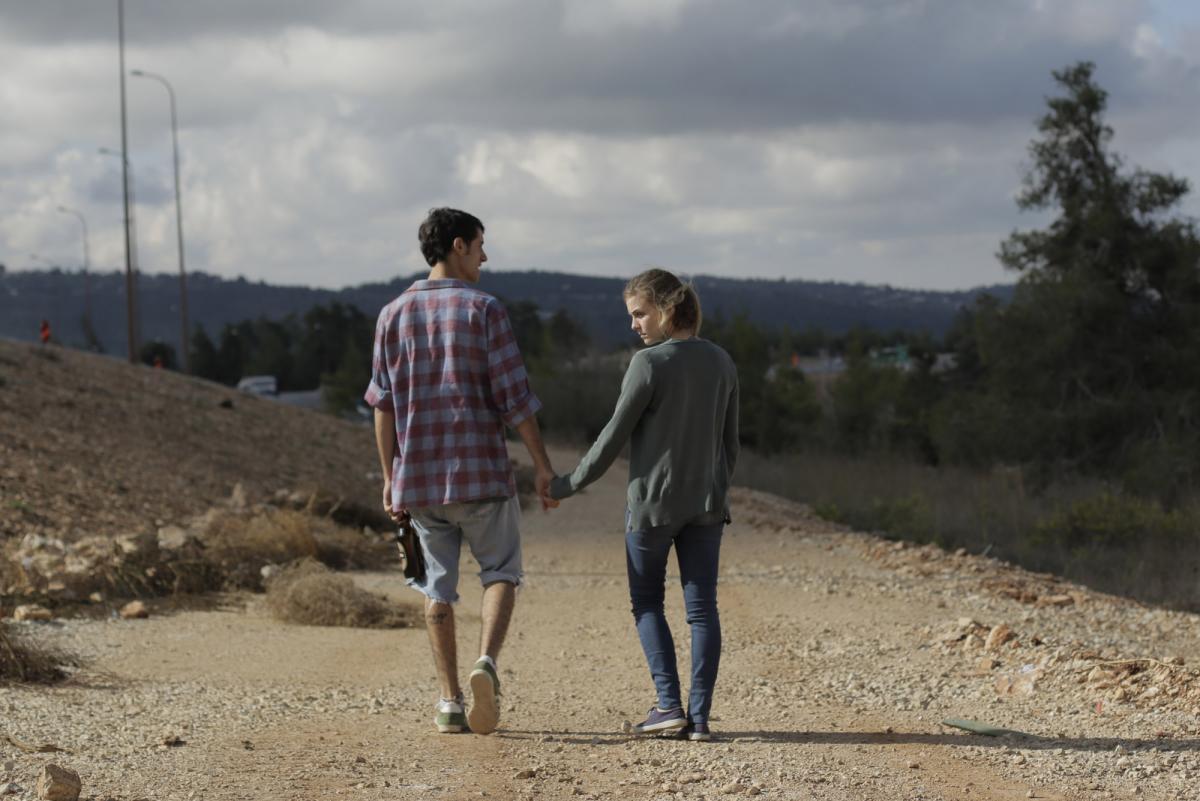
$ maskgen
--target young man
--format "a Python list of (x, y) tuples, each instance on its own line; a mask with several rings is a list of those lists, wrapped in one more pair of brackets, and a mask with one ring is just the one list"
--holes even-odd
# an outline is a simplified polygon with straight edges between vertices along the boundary
[[(394, 520), (409, 513), (428, 562), (425, 580), (408, 582), (426, 596), (425, 615), (441, 692), (434, 723), (440, 732), (491, 733), (497, 727), (499, 684), (496, 661), (511, 619), (516, 587), (522, 579), (518, 502), (504, 435), (505, 425), (516, 429), (535, 464), (538, 496), (544, 496), (553, 474), (534, 414), (542, 406), (531, 389), (505, 308), (497, 299), (471, 286), (479, 280), (484, 254), (484, 225), (474, 216), (453, 208), (433, 208), (419, 229), (420, 247), (431, 268), (428, 279), (417, 281), (382, 310), (376, 328), (372, 378), (364, 399), (375, 409), (375, 433), (383, 474), (383, 507)], [(483, 589), (480, 656), (469, 676), (473, 704), (466, 715), (458, 675), (453, 604), (456, 600), (460, 549), (464, 539), (479, 565)]]

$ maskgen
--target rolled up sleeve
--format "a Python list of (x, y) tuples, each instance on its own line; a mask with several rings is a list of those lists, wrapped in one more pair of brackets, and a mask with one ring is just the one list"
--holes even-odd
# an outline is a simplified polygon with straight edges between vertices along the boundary
[(488, 303), (486, 313), (488, 381), (490, 399), (496, 411), (507, 425), (514, 428), (536, 413), (543, 406), (531, 389), (523, 361), (506, 311), (498, 301)]
[(370, 407), (387, 412), (394, 412), (394, 403), (388, 357), (388, 344), (391, 316), (386, 307), (381, 313), (377, 322), (374, 341), (371, 378), (364, 395), (364, 400)]

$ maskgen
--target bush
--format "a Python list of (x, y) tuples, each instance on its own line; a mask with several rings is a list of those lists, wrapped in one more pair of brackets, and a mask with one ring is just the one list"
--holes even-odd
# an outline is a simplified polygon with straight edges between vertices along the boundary
[(417, 608), (401, 606), (361, 589), (347, 576), (334, 574), (315, 560), (304, 559), (285, 568), (267, 582), (267, 606), (273, 616), (284, 622), (306, 625), (375, 628), (397, 628), (414, 626), (422, 618)]
[(1032, 487), (1020, 469), (1000, 467), (987, 471), (931, 467), (888, 455), (857, 459), (823, 452), (769, 459), (753, 452), (743, 452), (735, 478), (738, 483), (807, 503), (823, 518), (890, 537), (991, 554), (1036, 571), (1049, 571), (1100, 590), (1190, 610), (1200, 610), (1200, 499), (1194, 498), (1170, 510), (1155, 501), (1117, 492), (1108, 484), (1080, 478)]
[(43, 648), (30, 641), (7, 622), (0, 620), (0, 683), (12, 682), (53, 683), (66, 677), (63, 667), (74, 664), (74, 660), (59, 652)]

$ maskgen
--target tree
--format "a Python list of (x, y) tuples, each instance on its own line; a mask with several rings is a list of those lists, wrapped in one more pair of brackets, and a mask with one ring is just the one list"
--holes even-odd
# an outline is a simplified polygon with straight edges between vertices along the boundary
[(997, 457), (1039, 464), (1055, 472), (1076, 471), (1117, 475), (1133, 485), (1163, 489), (1191, 481), (1200, 460), (1194, 410), (1200, 378), (1200, 241), (1193, 221), (1169, 215), (1188, 191), (1187, 181), (1170, 175), (1123, 169), (1122, 159), (1108, 149), (1114, 132), (1103, 120), (1108, 94), (1093, 81), (1094, 65), (1084, 62), (1053, 74), (1064, 95), (1047, 99), (1049, 110), (1038, 122), (1039, 136), (1028, 147), (1032, 161), (1018, 203), (1022, 209), (1054, 209), (1057, 215), (1046, 229), (1013, 233), (1000, 247), (1001, 262), (1021, 275), (1013, 301), (980, 334), (975, 344), (986, 379), (978, 389), (1003, 400), (1015, 425)]
[(217, 352), (216, 348), (202, 326), (197, 325), (194, 329), (191, 341), (190, 362), (193, 374), (199, 377), (215, 381), (219, 379), (219, 372)]

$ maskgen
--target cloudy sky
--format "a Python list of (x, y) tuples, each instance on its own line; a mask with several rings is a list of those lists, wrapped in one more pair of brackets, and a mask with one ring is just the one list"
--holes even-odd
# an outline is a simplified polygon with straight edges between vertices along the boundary
[[(460, 205), (485, 220), (491, 269), (534, 269), (626, 276), (651, 263), (691, 274), (854, 281), (948, 290), (1013, 279), (993, 256), (1008, 231), (1042, 222), (1014, 208), (1034, 123), (1055, 89), (1050, 72), (1084, 58), (1098, 63), (1097, 81), (1109, 90), (1116, 149), (1133, 165), (1175, 172), (1200, 185), (1200, 8), (1191, 0), (438, 0), (126, 0), (127, 67), (163, 74), (178, 95), (188, 268), (270, 282), (334, 287), (394, 277), (422, 268), (414, 231), (430, 205)], [(93, 269), (123, 266), (119, 159), (97, 151), (120, 146), (116, 0), (0, 0), (0, 261), (11, 270), (80, 263), (80, 225), (57, 206), (80, 210), (90, 225)], [(127, 87), (139, 250), (145, 272), (177, 270), (168, 101), (162, 84), (130, 77)], [(1200, 216), (1195, 194), (1183, 211)]]

